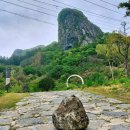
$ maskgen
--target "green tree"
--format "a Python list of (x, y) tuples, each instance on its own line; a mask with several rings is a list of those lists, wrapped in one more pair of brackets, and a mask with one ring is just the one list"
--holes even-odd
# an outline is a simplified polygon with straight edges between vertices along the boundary
[(122, 56), (124, 64), (125, 74), (127, 78), (128, 74), (128, 69), (129, 55), (130, 49), (129, 51), (130, 47), (130, 36), (126, 36), (122, 34), (118, 33), (114, 33), (116, 32), (112, 33), (108, 38), (108, 41), (110, 45), (114, 45), (112, 44), (116, 45), (116, 50), (118, 53), (116, 54)]
[(104, 56), (104, 58), (108, 61), (111, 73), (112, 77), (112, 79), (114, 79), (113, 68), (112, 69), (114, 58), (115, 58), (117, 54), (116, 47), (113, 43), (113, 45), (107, 44), (98, 44), (96, 47), (96, 51), (98, 55), (100, 55)]
[(130, 0), (127, 2), (123, 2), (119, 4), (119, 8), (126, 8), (126, 16), (130, 16)]
[(49, 77), (46, 77), (42, 79), (39, 83), (39, 89), (40, 87), (42, 91), (47, 91), (53, 89), (55, 87), (55, 83), (53, 79)]

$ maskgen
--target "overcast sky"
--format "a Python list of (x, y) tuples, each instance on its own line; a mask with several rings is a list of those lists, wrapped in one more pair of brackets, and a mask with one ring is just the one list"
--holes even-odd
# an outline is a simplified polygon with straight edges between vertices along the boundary
[[(2, 9), (19, 14), (24, 15), (31, 17), (54, 24), (56, 25), (47, 24), (29, 19), (22, 18), (22, 17), (7, 13), (7, 12), (0, 11), (0, 56), (11, 56), (11, 55), (15, 49), (26, 49), (34, 47), (38, 45), (47, 45), (54, 41), (57, 41), (58, 37), (58, 32), (57, 19), (58, 13), (62, 8), (69, 7), (69, 6), (64, 5), (53, 0), (20, 0), (22, 1), (16, 0), (0, 0), (0, 9)], [(86, 2), (83, 0), (56, 0), (67, 4), (73, 6), (77, 7), (79, 9), (89, 11), (84, 13), (88, 18), (91, 21), (97, 25), (105, 32), (110, 32), (114, 30), (118, 30), (121, 28), (120, 23), (125, 20), (126, 21), (130, 21), (129, 18), (124, 18), (123, 15), (125, 14), (125, 10), (121, 9), (117, 9), (116, 7), (106, 3), (102, 2), (102, 0), (87, 0), (99, 5), (105, 7), (105, 8), (102, 8), (91, 3)], [(4, 2), (10, 2), (26, 7), (50, 14), (51, 15), (48, 15), (33, 11), (13, 5)], [(126, 1), (128, 0), (103, 0), (112, 4), (117, 5), (121, 2)], [(97, 16), (93, 14), (89, 13), (90, 12), (96, 13), (98, 14), (115, 19), (116, 20), (107, 19), (103, 17)], [(39, 1), (41, 1), (55, 5), (57, 5), (57, 7), (38, 2)], [(36, 7), (31, 5), (32, 4), (43, 7), (43, 8)], [(31, 4), (29, 6), (27, 3), (22, 2), (27, 2)], [(108, 8), (111, 10), (104, 9)], [(109, 11), (112, 10), (116, 12)], [(129, 22), (128, 27), (130, 24)], [(42, 9), (45, 8), (47, 9)]]

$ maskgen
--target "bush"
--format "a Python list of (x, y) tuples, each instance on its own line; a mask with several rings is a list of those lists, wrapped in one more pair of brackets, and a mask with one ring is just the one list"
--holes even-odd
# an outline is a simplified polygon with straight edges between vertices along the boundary
[(71, 90), (81, 88), (84, 86), (82, 85), (81, 84), (79, 88), (78, 86), (80, 85), (74, 84), (70, 84), (69, 82), (69, 87), (67, 87), (66, 83), (60, 82), (56, 82), (56, 87), (52, 89), (55, 91), (60, 91), (67, 90)]
[(68, 90), (71, 90), (80, 88), (82, 88), (77, 86), (79, 85), (73, 84), (69, 84), (69, 86), (65, 88)]
[(4, 93), (4, 91), (0, 89), (0, 95), (1, 97)]
[(24, 68), (23, 71), (24, 71), (26, 75), (30, 75), (31, 74), (33, 75), (38, 74), (36, 75), (41, 76), (40, 68), (36, 67), (28, 66)]
[(39, 87), (39, 83), (41, 80), (41, 78), (36, 78), (36, 79), (31, 81), (29, 85), (29, 91), (32, 92), (37, 92), (41, 91)]
[(93, 85), (93, 81), (92, 80), (88, 80), (87, 79), (86, 84), (88, 87)]
[(60, 91), (67, 90), (67, 88), (66, 83), (58, 82), (56, 82), (56, 85), (53, 89), (53, 91)]
[(22, 86), (20, 85), (14, 85), (16, 86), (11, 86), (11, 87), (10, 91), (16, 93), (22, 93), (23, 91)]
[(87, 78), (86, 83), (87, 86), (91, 86), (102, 85), (106, 83), (107, 79), (105, 75), (99, 73), (95, 73), (93, 74), (89, 77)]
[(53, 79), (49, 77), (46, 77), (42, 79), (39, 83), (39, 89), (40, 87), (42, 91), (47, 91), (53, 89), (55, 87), (55, 83)]
[(85, 52), (89, 55), (95, 55), (96, 53), (95, 48), (90, 48)]

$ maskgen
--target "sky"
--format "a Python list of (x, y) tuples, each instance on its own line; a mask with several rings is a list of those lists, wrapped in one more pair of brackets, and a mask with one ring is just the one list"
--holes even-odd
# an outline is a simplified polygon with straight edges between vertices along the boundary
[[(130, 18), (126, 18), (124, 17), (125, 11), (125, 9), (119, 9), (115, 6), (113, 5), (117, 5), (121, 2), (124, 2), (128, 0), (0, 0), (0, 56), (3, 56), (10, 57), (12, 53), (13, 53), (15, 49), (27, 49), (32, 48), (39, 45), (47, 45), (54, 41), (58, 41), (58, 25), (57, 21), (58, 13), (64, 8), (69, 7), (78, 9), (82, 11), (89, 20), (98, 26), (105, 32), (111, 32), (114, 30), (120, 30), (121, 28), (121, 22), (125, 21), (129, 23), (127, 25), (129, 28), (130, 24), (129, 22), (128, 22)], [(21, 17), (17, 15), (17, 14), (21, 14), (20, 15), (29, 17), (29, 18)], [(36, 19), (38, 20), (34, 20), (30, 19), (30, 17)], [(111, 5), (107, 3), (103, 2), (104, 1), (111, 3)], [(16, 14), (9, 13), (9, 12), (12, 12)], [(89, 2), (93, 2), (94, 3), (89, 3)], [(110, 18), (105, 18), (105, 17), (109, 17)], [(61, 2), (63, 3), (58, 3)], [(31, 9), (26, 9), (29, 8)], [(128, 33), (129, 35), (129, 30)]]

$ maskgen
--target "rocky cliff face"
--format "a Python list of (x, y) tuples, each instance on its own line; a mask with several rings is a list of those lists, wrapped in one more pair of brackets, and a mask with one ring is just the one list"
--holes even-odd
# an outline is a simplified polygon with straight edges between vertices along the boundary
[(74, 47), (86, 44), (93, 42), (96, 38), (103, 34), (103, 33), (100, 28), (95, 25), (89, 21), (85, 15), (82, 12), (75, 9), (65, 8), (67, 9), (63, 9), (59, 14), (58, 19), (58, 27), (59, 25), (58, 32), (58, 36), (59, 42), (61, 45), (63, 49), (63, 50), (67, 50)]

